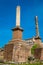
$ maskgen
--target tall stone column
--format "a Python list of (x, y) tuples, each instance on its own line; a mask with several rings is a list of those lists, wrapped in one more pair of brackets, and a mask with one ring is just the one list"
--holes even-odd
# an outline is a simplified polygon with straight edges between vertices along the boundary
[(16, 26), (19, 26), (20, 28), (20, 6), (17, 6), (16, 9)]
[(39, 36), (39, 32), (38, 21), (38, 16), (35, 17), (35, 21), (36, 33), (37, 38)]
[(20, 26), (20, 6), (17, 6), (16, 9), (16, 27), (12, 29), (13, 33), (13, 39), (22, 39), (22, 34), (23, 30)]
[(41, 45), (41, 39), (39, 35), (39, 31), (38, 22), (38, 16), (35, 16), (35, 24), (36, 32), (35, 43), (39, 45), (40, 47)]

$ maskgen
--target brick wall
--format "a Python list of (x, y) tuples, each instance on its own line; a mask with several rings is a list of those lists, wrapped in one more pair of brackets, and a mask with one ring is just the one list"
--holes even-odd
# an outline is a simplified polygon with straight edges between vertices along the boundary
[(9, 44), (5, 46), (4, 51), (4, 60), (11, 61), (12, 61), (13, 49), (14, 44), (13, 46), (13, 44)]
[(0, 50), (0, 60), (1, 62), (4, 58), (3, 54), (4, 52), (4, 50)]
[(17, 30), (13, 32), (13, 39), (22, 39), (22, 31), (21, 30)]
[(43, 49), (42, 48), (38, 48), (34, 50), (34, 55), (36, 59), (38, 59), (43, 60)]

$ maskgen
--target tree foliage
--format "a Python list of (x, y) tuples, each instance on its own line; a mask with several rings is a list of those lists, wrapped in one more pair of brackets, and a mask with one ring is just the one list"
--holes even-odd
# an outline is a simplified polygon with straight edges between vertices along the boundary
[(34, 55), (34, 49), (35, 49), (39, 46), (36, 44), (34, 44), (31, 49), (31, 53)]

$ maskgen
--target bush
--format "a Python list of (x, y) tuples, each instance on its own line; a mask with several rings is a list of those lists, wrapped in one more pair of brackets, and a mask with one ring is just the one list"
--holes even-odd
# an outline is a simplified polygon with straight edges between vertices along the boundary
[(31, 52), (34, 56), (34, 49), (38, 48), (38, 45), (36, 44), (34, 44), (31, 49)]
[(0, 63), (4, 63), (4, 61), (2, 60), (0, 60)]

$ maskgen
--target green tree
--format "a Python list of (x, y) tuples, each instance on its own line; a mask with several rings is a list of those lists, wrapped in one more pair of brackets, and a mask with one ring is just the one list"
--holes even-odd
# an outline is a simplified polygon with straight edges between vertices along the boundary
[(38, 45), (36, 44), (34, 44), (31, 49), (31, 52), (34, 56), (34, 49), (38, 48)]

